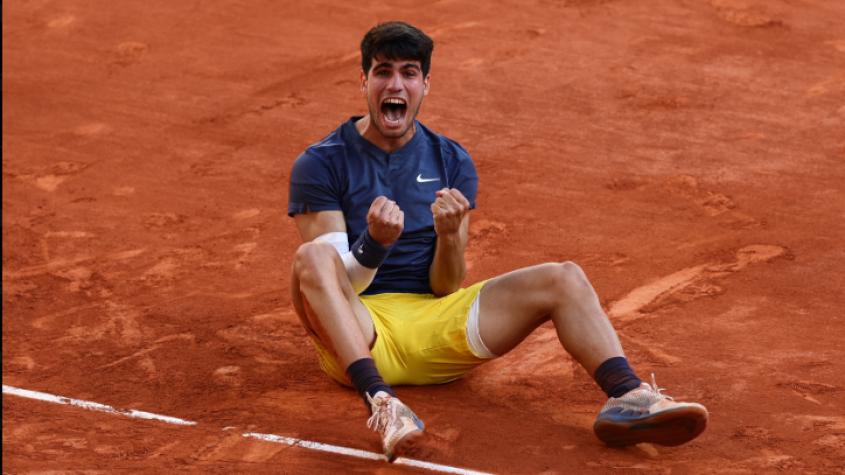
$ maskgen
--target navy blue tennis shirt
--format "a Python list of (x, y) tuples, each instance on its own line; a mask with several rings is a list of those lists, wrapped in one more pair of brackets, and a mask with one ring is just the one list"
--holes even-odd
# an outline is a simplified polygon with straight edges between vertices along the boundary
[(404, 230), (370, 285), (362, 294), (374, 294), (390, 292), (419, 293), (432, 293), (429, 281), (429, 269), (434, 258), (436, 235), (430, 206), (436, 199), (435, 191), (445, 187), (458, 189), (468, 200), (471, 208), (475, 208), (478, 178), (471, 156), (457, 143), (432, 131), (415, 120), (416, 133), (405, 145), (390, 154), (382, 150), (358, 134), (355, 123), (360, 117), (352, 117), (321, 141), (308, 147), (295, 161), (290, 178), (288, 215), (340, 209), (344, 215), (350, 246), (367, 228), (366, 217), (371, 204), (376, 197), (383, 195), (397, 203), (404, 213)]

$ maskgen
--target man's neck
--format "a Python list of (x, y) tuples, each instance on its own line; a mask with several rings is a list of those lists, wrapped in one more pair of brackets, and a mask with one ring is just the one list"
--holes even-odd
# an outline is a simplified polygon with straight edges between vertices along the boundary
[(384, 137), (372, 123), (370, 115), (366, 115), (355, 122), (356, 131), (366, 140), (387, 153), (392, 153), (399, 149), (411, 140), (415, 134), (416, 126), (415, 121), (403, 136), (396, 138)]

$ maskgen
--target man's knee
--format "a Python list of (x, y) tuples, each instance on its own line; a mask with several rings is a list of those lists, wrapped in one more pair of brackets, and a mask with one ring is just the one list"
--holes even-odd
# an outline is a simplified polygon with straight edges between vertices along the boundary
[(549, 277), (552, 281), (552, 287), (568, 298), (577, 298), (583, 295), (592, 295), (593, 291), (588, 279), (582, 269), (576, 264), (570, 261), (559, 263), (547, 264), (548, 268)]
[(336, 260), (340, 261), (336, 250), (330, 243), (319, 241), (312, 241), (300, 245), (295, 254), (294, 261), (294, 272), (299, 279), (301, 283), (315, 284), (322, 280), (335, 275)]

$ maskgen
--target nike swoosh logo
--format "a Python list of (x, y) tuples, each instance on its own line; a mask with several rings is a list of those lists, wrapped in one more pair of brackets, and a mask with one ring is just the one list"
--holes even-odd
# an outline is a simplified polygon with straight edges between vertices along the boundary
[(363, 245), (362, 245), (358, 247), (357, 252), (359, 254), (363, 254)]
[(439, 177), (431, 178), (423, 178), (421, 173), (416, 177), (416, 181), (419, 183), (424, 183), (428, 182), (439, 181), (440, 179)]

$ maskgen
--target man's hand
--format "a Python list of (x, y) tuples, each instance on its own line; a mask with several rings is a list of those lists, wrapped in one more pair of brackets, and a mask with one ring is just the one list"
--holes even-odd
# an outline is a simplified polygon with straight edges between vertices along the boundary
[(463, 220), (470, 208), (470, 203), (458, 189), (444, 188), (436, 192), (436, 198), (431, 206), (434, 222), (435, 231), (439, 237), (457, 233), (460, 229)]
[(394, 244), (400, 236), (404, 228), (404, 214), (396, 203), (383, 196), (378, 196), (372, 203), (367, 215), (368, 230), (371, 237), (384, 247), (388, 247)]

